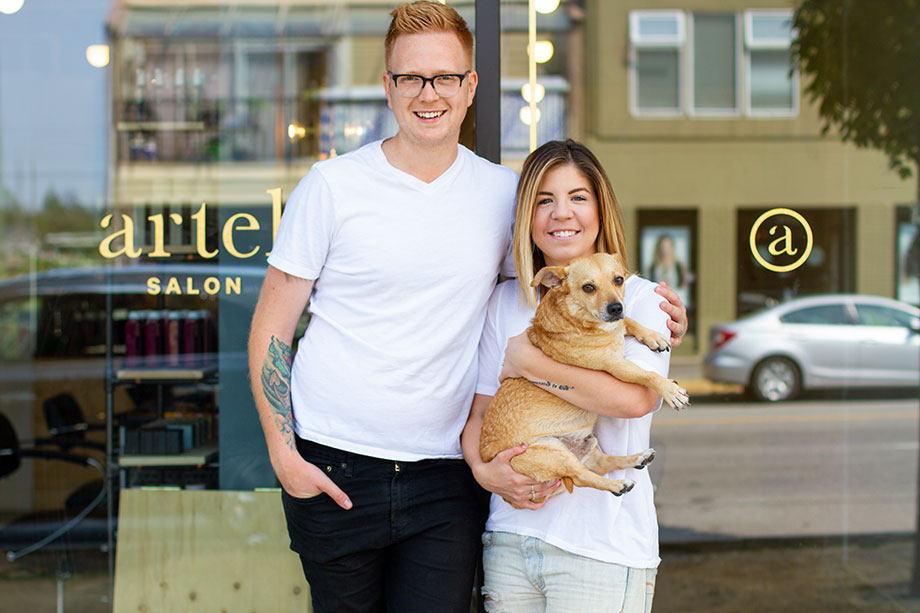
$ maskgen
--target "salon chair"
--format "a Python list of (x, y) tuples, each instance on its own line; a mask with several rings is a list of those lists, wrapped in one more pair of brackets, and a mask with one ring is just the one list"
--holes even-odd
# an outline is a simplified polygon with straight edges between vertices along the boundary
[[(103, 480), (93, 481), (99, 485), (93, 498), (81, 509), (72, 515), (64, 510), (27, 513), (0, 528), (0, 547), (9, 550), (5, 556), (12, 562), (45, 547), (52, 546), (100, 545), (107, 542), (107, 527), (105, 519), (87, 518), (90, 513), (105, 501), (106, 493)], [(94, 468), (104, 478), (103, 466), (99, 461), (89, 456), (34, 446), (22, 447), (10, 420), (0, 412), (0, 480), (20, 469), (23, 459), (42, 461), (63, 462)]]

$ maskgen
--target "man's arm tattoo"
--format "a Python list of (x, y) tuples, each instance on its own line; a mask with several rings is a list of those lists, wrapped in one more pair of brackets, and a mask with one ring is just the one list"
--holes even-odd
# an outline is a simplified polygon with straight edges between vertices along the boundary
[(574, 390), (574, 386), (567, 385), (554, 383), (548, 380), (544, 381), (537, 381), (528, 379), (528, 381), (535, 385), (547, 388), (558, 389), (564, 391)]
[(272, 335), (268, 352), (261, 371), (261, 379), (263, 392), (269, 403), (274, 414), (274, 421), (288, 447), (294, 450), (293, 419), (290, 389), (292, 356), (292, 348)]

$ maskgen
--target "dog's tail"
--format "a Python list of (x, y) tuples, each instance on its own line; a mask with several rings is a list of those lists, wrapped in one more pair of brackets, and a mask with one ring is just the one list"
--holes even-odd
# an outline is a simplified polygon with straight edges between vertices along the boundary
[(563, 484), (569, 493), (572, 493), (574, 485), (573, 481), (574, 480), (570, 477), (567, 476), (562, 478)]

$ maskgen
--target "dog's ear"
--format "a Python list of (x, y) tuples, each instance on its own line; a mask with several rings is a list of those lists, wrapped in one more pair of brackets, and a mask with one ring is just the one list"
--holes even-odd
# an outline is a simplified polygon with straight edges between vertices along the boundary
[(627, 268), (623, 258), (619, 253), (609, 253), (608, 256), (613, 258), (617, 263), (620, 268), (624, 271), (624, 278), (628, 278), (634, 274), (635, 274)]
[(621, 268), (625, 269), (626, 267), (623, 257), (618, 253), (611, 253), (610, 256), (613, 257)]
[(560, 266), (549, 266), (541, 269), (535, 276), (531, 284), (532, 287), (537, 287), (542, 284), (551, 289), (557, 288), (562, 285), (567, 276), (567, 271), (566, 267)]

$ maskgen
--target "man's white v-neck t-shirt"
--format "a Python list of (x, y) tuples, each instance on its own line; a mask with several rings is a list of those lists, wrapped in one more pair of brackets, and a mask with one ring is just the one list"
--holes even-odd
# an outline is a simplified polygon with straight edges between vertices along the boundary
[(429, 184), (390, 165), (378, 141), (341, 156), (316, 163), (288, 198), (268, 264), (291, 275), (316, 281), (310, 304), (311, 321), (294, 358), (291, 391), (296, 431), (300, 437), (356, 453), (395, 460), (412, 461), (427, 458), (462, 458), (459, 436), (466, 421), (477, 378), (477, 348), (489, 298), (499, 272), (514, 276), (509, 252), (517, 175), (512, 170), (486, 161), (459, 145), (456, 160), (442, 175)]

